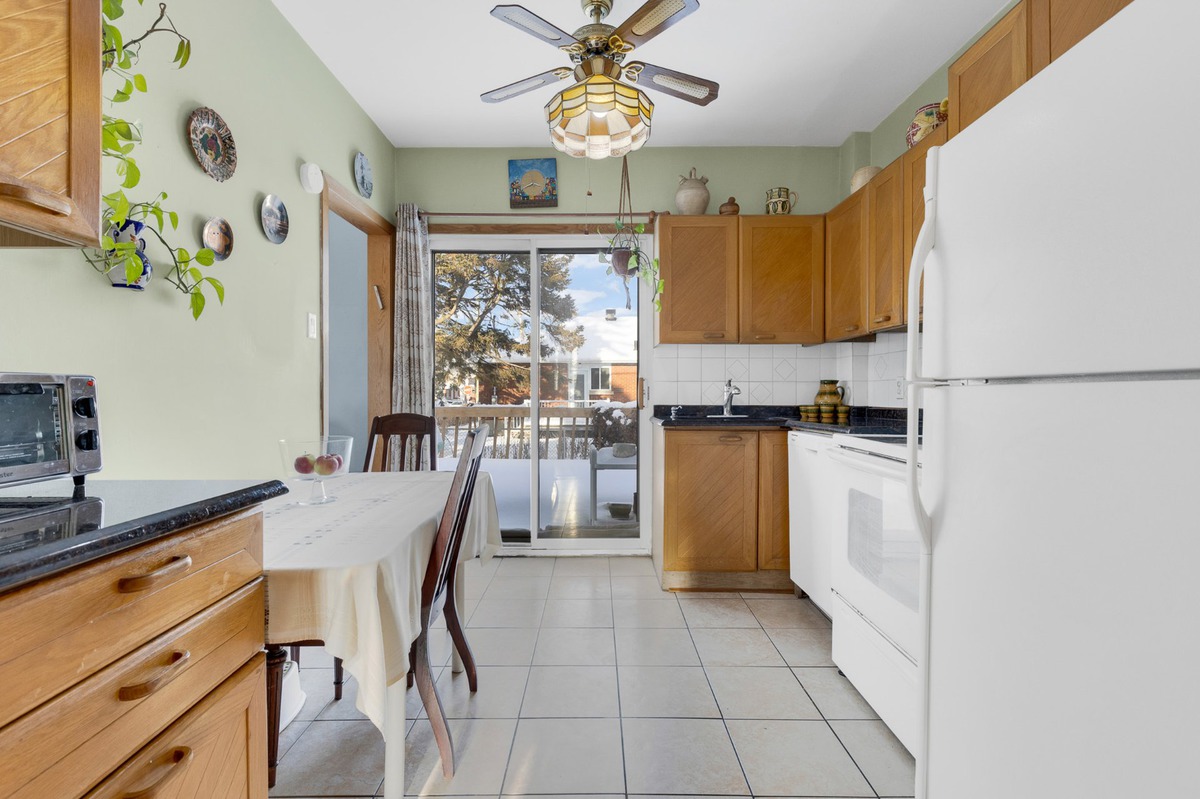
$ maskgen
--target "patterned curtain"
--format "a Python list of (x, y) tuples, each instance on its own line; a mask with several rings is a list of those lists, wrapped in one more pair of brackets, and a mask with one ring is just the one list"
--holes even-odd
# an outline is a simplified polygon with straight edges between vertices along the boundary
[[(392, 400), (392, 411), (398, 413), (415, 413), (428, 416), (434, 413), (433, 389), (434, 351), (432, 266), (427, 222), (421, 218), (416, 205), (402, 204), (398, 208), (394, 309), (394, 354)], [(423, 455), (421, 464), (405, 463), (404, 469), (428, 468), (428, 459)], [(393, 440), (392, 463), (396, 463), (398, 442)], [(412, 448), (407, 456), (412, 460)]]

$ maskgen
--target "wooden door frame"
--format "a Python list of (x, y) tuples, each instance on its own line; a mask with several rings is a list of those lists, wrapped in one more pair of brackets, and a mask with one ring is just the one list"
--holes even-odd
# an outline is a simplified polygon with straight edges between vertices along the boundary
[[(364, 301), (367, 305), (368, 380), (367, 393), (368, 417), (364, 422), (368, 427), (373, 416), (391, 413), (391, 394), (394, 358), (394, 315), (393, 310), (396, 238), (396, 226), (377, 212), (352, 191), (324, 172), (324, 185), (320, 197), (320, 325), (319, 340), (321, 369), (320, 380), (320, 424), (321, 436), (328, 433), (329, 391), (329, 348), (328, 344), (329, 312), (329, 215), (335, 213), (367, 235), (367, 284), (364, 288)], [(382, 302), (376, 299), (376, 287)]]

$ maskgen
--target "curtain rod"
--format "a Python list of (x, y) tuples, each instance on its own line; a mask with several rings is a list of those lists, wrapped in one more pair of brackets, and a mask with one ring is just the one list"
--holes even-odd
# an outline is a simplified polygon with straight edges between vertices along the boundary
[[(551, 219), (574, 218), (597, 218), (616, 219), (617, 213), (574, 213), (500, 212), (492, 213), (450, 212), (419, 211), (419, 216), (424, 218), (441, 217), (470, 218), (530, 218)], [(632, 216), (646, 217), (652, 220), (661, 212), (650, 211), (646, 212), (633, 212)]]

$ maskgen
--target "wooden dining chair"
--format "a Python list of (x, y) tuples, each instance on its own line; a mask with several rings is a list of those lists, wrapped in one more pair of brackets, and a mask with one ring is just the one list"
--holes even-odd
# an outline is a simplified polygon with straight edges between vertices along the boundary
[[(430, 470), (436, 471), (437, 430), (436, 417), (410, 413), (395, 413), (387, 415), (374, 417), (368, 436), (363, 471), (371, 471), (376, 453), (376, 443), (381, 440), (384, 448), (380, 464), (382, 471), (395, 470), (403, 471), (408, 460), (407, 456), (410, 443), (415, 446), (415, 462), (419, 464), (423, 447), (427, 439), (428, 445)], [(399, 437), (398, 460), (393, 464), (390, 459), (391, 449), (390, 443), (393, 437)]]
[[(395, 413), (373, 417), (366, 443), (366, 451), (363, 467), (364, 472), (374, 471), (378, 443), (382, 442), (383, 452), (378, 464), (380, 471), (405, 471), (411, 444), (415, 452), (413, 461), (420, 465), (422, 451), (428, 441), (429, 465), (430, 471), (436, 471), (437, 429), (435, 417), (409, 413)], [(334, 700), (340, 700), (343, 694), (344, 674), (343, 661), (336, 657), (333, 662), (334, 676)], [(398, 458), (392, 462), (390, 445), (393, 437), (399, 438)], [(299, 664), (300, 647), (292, 647), (292, 659)]]
[(444, 776), (448, 779), (453, 776), (455, 763), (452, 738), (435, 684), (429, 650), (429, 631), (440, 615), (444, 617), (454, 646), (463, 661), (470, 691), (477, 691), (477, 672), (474, 660), (465, 636), (455, 597), (458, 561), (483, 450), (489, 431), (487, 424), (467, 433), (455, 474), (440, 521), (422, 584), (420, 619), (422, 628), (410, 651), (409, 685), (416, 684), (432, 728), (441, 758)]

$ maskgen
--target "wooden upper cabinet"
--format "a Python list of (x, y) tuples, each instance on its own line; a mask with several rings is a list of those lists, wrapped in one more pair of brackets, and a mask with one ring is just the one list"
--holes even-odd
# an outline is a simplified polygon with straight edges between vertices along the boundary
[(0, 246), (32, 246), (59, 243), (98, 246), (100, 231), (101, 20), (99, 0), (10, 0), (0, 5)]
[(752, 431), (695, 430), (668, 430), (665, 437), (664, 534), (664, 569), (671, 571), (755, 571), (758, 566), (758, 433)]
[[(905, 152), (901, 159), (903, 166), (903, 266), (902, 293), (904, 309), (904, 319), (907, 324), (907, 288), (911, 266), (911, 261), (917, 238), (924, 221), (925, 204), (923, 191), (926, 183), (926, 156), (930, 147), (945, 144), (947, 140), (947, 125), (942, 125), (930, 133), (916, 145)], [(922, 284), (922, 308), (923, 306), (923, 282)]]
[(827, 341), (833, 341), (857, 338), (867, 334), (867, 262), (869, 243), (867, 190), (859, 190), (826, 214), (826, 309), (825, 328)]
[(734, 216), (683, 216), (668, 215), (657, 218), (657, 244), (660, 260), (660, 275), (664, 284), (658, 328), (658, 343), (711, 343), (734, 342), (738, 341), (738, 218)]
[(895, 328), (903, 324), (904, 287), (903, 226), (903, 163), (898, 158), (872, 179), (867, 187), (869, 237), (868, 260), (868, 328), (870, 332)]
[(1130, 0), (1028, 0), (1030, 6), (1032, 71), (1036, 73), (1055, 60), (1132, 1)]
[(785, 343), (816, 344), (824, 341), (824, 216), (741, 216), (739, 222), (740, 269), (739, 275), (740, 339), (741, 343)]
[(758, 537), (758, 569), (790, 569), (789, 546), (789, 523), (787, 431), (759, 431), (758, 453), (759, 458)]
[(948, 69), (949, 97), (948, 136), (953, 137), (1026, 82), (1032, 74), (1029, 0), (1023, 0), (989, 30)]

